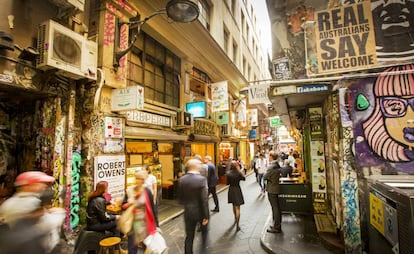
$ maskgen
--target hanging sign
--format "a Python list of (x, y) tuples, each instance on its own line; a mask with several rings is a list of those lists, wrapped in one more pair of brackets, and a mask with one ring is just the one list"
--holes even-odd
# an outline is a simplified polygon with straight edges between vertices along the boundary
[(256, 109), (248, 109), (247, 113), (247, 117), (249, 125), (250, 126), (258, 126), (258, 110)]
[(282, 125), (281, 120), (279, 116), (274, 117), (270, 118), (270, 126), (273, 127), (278, 127)]
[(228, 82), (226, 81), (221, 81), (223, 82), (219, 82), (211, 84), (212, 92), (212, 112), (227, 111), (229, 110), (228, 89)]
[(257, 84), (259, 85), (249, 86), (248, 89), (248, 101), (250, 105), (255, 104), (271, 104), (271, 103), (268, 96), (268, 90), (270, 85), (268, 84)]
[(112, 111), (135, 110), (144, 108), (144, 88), (141, 86), (136, 85), (138, 86), (130, 86), (125, 88), (112, 90), (112, 98), (111, 107)]
[(216, 123), (220, 125), (227, 124), (229, 123), (229, 112), (217, 112), (216, 117)]

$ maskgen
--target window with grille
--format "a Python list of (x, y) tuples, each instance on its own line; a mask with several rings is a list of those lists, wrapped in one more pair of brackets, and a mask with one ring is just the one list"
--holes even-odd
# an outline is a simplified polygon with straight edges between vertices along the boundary
[(174, 107), (179, 107), (180, 89), (180, 82), (181, 62), (180, 58), (175, 55), (158, 42), (143, 32), (141, 32), (131, 52), (129, 60), (129, 65), (128, 86), (139, 85), (143, 86), (145, 88), (144, 97), (147, 99)]

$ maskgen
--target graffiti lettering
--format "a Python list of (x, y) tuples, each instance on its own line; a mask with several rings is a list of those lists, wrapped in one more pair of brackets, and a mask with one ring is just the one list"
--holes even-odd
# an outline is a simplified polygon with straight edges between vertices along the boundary
[(79, 223), (80, 198), (79, 195), (80, 175), (80, 171), (81, 161), (82, 163), (81, 155), (77, 152), (73, 152), (72, 157), (72, 175), (71, 173), (72, 181), (71, 195), (70, 206), (70, 226), (72, 229), (78, 225)]

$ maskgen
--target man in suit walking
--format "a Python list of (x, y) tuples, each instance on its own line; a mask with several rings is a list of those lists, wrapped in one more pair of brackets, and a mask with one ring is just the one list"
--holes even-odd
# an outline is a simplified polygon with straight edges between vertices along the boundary
[(278, 196), (280, 192), (279, 180), (280, 176), (280, 166), (278, 162), (278, 156), (276, 153), (272, 152), (269, 157), (270, 164), (265, 175), (262, 180), (267, 181), (266, 188), (267, 193), (268, 191), (268, 199), (271, 205), (274, 224), (266, 231), (272, 233), (281, 233), (281, 222), (282, 218), (281, 213), (279, 200)]
[(206, 178), (200, 174), (199, 169), (200, 171), (201, 162), (196, 159), (190, 159), (185, 166), (186, 174), (179, 179), (179, 189), (178, 194), (180, 203), (184, 205), (184, 216), (186, 237), (185, 240), (185, 254), (193, 254), (193, 242), (197, 224), (200, 223), (201, 227), (202, 241), (202, 245), (200, 253), (205, 253), (206, 249), (207, 235), (207, 227), (209, 220), (208, 195), (207, 184)]
[(207, 164), (208, 170), (207, 178), (208, 188), (208, 196), (211, 192), (214, 201), (215, 207), (213, 210), (210, 211), (214, 212), (219, 212), (219, 202), (216, 191), (216, 186), (218, 183), (218, 178), (216, 173), (216, 169), (215, 165), (211, 162), (211, 156), (208, 156), (208, 155), (204, 157), (205, 163)]

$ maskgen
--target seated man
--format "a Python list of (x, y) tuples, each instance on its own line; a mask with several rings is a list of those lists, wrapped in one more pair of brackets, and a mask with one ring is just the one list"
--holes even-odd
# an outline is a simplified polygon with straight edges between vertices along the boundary
[(289, 174), (289, 177), (292, 173), (293, 169), (290, 165), (290, 161), (291, 160), (285, 159), (283, 165), (280, 169), (281, 175), (281, 177), (288, 177)]

